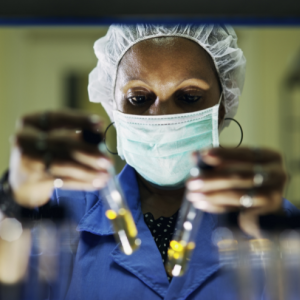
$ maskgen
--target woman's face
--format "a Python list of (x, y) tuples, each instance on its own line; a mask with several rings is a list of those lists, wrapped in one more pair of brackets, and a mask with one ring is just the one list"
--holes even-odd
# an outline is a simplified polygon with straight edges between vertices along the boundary
[[(124, 56), (119, 65), (116, 83), (115, 94), (117, 109), (122, 112), (127, 114), (144, 115), (158, 115), (188, 113), (205, 109), (213, 106), (217, 104), (220, 97), (221, 91), (217, 75), (212, 59), (204, 49), (194, 42), (184, 38), (172, 37), (162, 37), (143, 41), (133, 46)], [(225, 109), (221, 105), (219, 119), (223, 120)]]

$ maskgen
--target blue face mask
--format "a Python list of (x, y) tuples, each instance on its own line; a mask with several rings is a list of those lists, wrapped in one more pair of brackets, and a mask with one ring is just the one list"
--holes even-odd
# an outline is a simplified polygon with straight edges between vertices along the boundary
[(172, 115), (144, 116), (125, 114), (118, 111), (114, 111), (114, 118), (117, 131), (117, 144), (118, 154), (144, 178), (152, 184), (165, 188), (178, 188), (184, 186), (184, 182), (188, 178), (190, 169), (193, 165), (191, 158), (191, 153), (198, 150), (219, 146), (218, 118), (219, 108), (219, 103), (211, 108), (191, 113), (178, 114)]

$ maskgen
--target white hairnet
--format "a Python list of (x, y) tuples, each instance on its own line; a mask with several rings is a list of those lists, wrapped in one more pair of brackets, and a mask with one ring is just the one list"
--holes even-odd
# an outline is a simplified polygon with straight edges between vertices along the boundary
[(224, 102), (226, 113), (225, 117), (233, 117), (237, 111), (240, 95), (244, 84), (246, 60), (241, 49), (237, 47), (237, 36), (231, 26), (217, 25), (165, 25), (143, 24), (135, 25), (112, 25), (105, 36), (96, 41), (94, 45), (94, 50), (98, 60), (97, 65), (89, 75), (89, 83), (88, 88), (89, 98), (91, 102), (98, 102), (102, 104), (112, 121), (113, 117), (112, 111), (115, 107), (114, 97), (114, 93), (118, 64), (128, 49), (139, 42), (148, 39), (159, 37), (166, 37), (170, 36), (187, 38), (197, 43), (206, 50), (211, 57), (216, 67), (223, 90), (224, 98)]

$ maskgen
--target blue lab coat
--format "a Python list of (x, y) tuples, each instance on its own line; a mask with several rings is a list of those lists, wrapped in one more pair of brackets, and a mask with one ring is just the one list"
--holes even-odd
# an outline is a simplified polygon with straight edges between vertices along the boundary
[[(171, 300), (188, 299), (207, 300), (211, 299), (230, 300), (238, 299), (235, 283), (232, 273), (222, 269), (219, 262), (217, 248), (212, 244), (211, 236), (216, 224), (216, 216), (205, 212), (196, 240), (196, 246), (187, 273), (182, 277), (175, 278), (169, 283), (164, 267), (161, 256), (149, 229), (145, 223), (141, 209), (139, 191), (135, 171), (127, 164), (119, 176), (120, 182), (137, 226), (139, 236), (142, 241), (140, 249), (129, 256), (121, 252), (114, 239), (112, 226), (105, 215), (105, 207), (98, 192), (55, 190), (52, 198), (53, 202), (66, 207), (70, 224), (76, 224), (76, 230), (70, 225), (70, 235), (65, 243), (61, 261), (60, 279), (55, 283), (49, 283), (48, 299), (55, 300), (65, 299), (70, 300), (88, 299), (99, 300), (132, 299), (157, 300), (162, 299)], [(290, 214), (300, 212), (285, 199), (283, 205), (286, 212)], [(263, 285), (257, 288), (257, 299), (263, 299)]]

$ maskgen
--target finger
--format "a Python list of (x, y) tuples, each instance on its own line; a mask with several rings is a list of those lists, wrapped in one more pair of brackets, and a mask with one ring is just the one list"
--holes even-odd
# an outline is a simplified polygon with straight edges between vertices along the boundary
[(26, 126), (31, 126), (41, 130), (45, 130), (44, 126), (47, 126), (47, 130), (51, 130), (59, 128), (76, 128), (95, 129), (100, 127), (103, 123), (100, 117), (98, 116), (72, 110), (68, 110), (64, 111), (57, 111), (41, 112), (27, 115), (22, 118), (18, 123), (20, 128), (24, 128)]
[(240, 188), (241, 189), (249, 189), (253, 187), (253, 179), (243, 179), (232, 177), (234, 178), (225, 178), (203, 179), (197, 179), (188, 181), (186, 185), (187, 189), (192, 192), (208, 193), (209, 192), (227, 190)]
[(263, 180), (260, 186), (257, 186), (254, 180), (254, 175), (247, 178), (243, 178), (239, 176), (234, 176), (222, 178), (206, 178), (190, 179), (186, 184), (187, 189), (190, 191), (206, 193), (216, 191), (228, 190), (239, 189), (253, 189), (258, 190), (267, 188), (270, 190), (274, 189), (277, 190), (282, 189), (284, 185), (286, 176), (285, 177), (285, 173), (279, 171), (277, 172), (268, 173)]
[(240, 148), (214, 148), (207, 150), (202, 151), (201, 154), (204, 161), (209, 164), (211, 163), (214, 165), (220, 164), (221, 162), (228, 161), (242, 161), (247, 162), (264, 163), (276, 161), (281, 162), (282, 158), (278, 152), (268, 149), (263, 148), (258, 150), (253, 149), (244, 147)]
[[(235, 189), (268, 187), (281, 188), (284, 186), (287, 176), (285, 170), (277, 163), (268, 164), (265, 166), (261, 167), (260, 171), (258, 174), (252, 164), (243, 164), (220, 166), (216, 167), (212, 170), (203, 173), (197, 178), (192, 178), (188, 180), (186, 184), (187, 188), (193, 191), (205, 192), (214, 190)], [(256, 175), (259, 175), (263, 178), (260, 178), (261, 182), (257, 185), (257, 177), (254, 181)]]
[[(187, 193), (187, 199), (192, 202), (193, 202), (195, 207), (203, 210), (212, 212), (212, 210), (219, 211), (221, 208), (226, 211), (234, 209), (239, 209), (242, 207), (240, 202), (240, 198), (244, 195), (246, 195), (248, 191), (242, 191), (238, 190), (236, 191), (227, 191), (207, 193), (199, 193), (191, 192)], [(282, 199), (279, 192), (267, 191), (262, 191), (252, 197), (253, 201), (253, 205), (246, 210), (252, 210), (255, 212), (259, 211), (264, 213), (277, 211), (281, 207)]]
[(234, 210), (235, 209), (231, 207), (221, 206), (215, 205), (207, 201), (203, 200), (203, 201), (201, 200), (193, 202), (194, 207), (208, 213), (215, 213), (220, 214), (218, 213), (223, 213)]
[[(21, 170), (26, 171), (26, 173), (30, 172), (30, 174), (40, 174), (44, 172), (45, 170), (45, 166), (44, 162), (40, 159), (35, 159), (31, 157), (20, 153), (20, 160), (14, 162), (14, 165), (13, 167), (18, 168), (18, 166), (14, 166), (17, 165), (19, 162), (21, 169)], [(16, 151), (20, 152), (21, 151), (17, 148), (16, 147), (14, 151)]]
[[(200, 175), (201, 179), (205, 179), (221, 178), (224, 177), (225, 178), (233, 176), (243, 178), (253, 177), (254, 173), (254, 165), (251, 163), (247, 163), (240, 162), (236, 163), (223, 163), (222, 165), (216, 166), (214, 168), (206, 170), (201, 170)], [(269, 169), (278, 167), (278, 165), (277, 164), (273, 165), (268, 164), (268, 165), (262, 167), (263, 171), (267, 171)]]
[[(46, 135), (41, 133), (41, 131), (31, 128), (27, 127), (16, 135), (16, 142), (24, 154), (34, 157), (42, 158), (45, 152), (50, 152), (54, 158), (62, 158), (66, 159), (71, 157), (71, 151), (77, 150), (95, 155), (103, 156), (96, 145), (92, 145), (85, 142), (79, 139), (75, 131), (69, 130), (64, 129), (52, 131)], [(42, 142), (42, 146), (39, 144)]]
[(276, 213), (282, 210), (282, 204), (283, 200), (282, 195), (280, 192), (276, 191), (271, 191), (268, 195), (268, 201), (267, 205), (255, 206), (245, 210), (244, 211), (243, 213), (245, 213), (249, 215), (265, 215), (267, 214)]
[(58, 186), (55, 182), (54, 184), (56, 188), (68, 189), (73, 190), (78, 190), (93, 191), (101, 189), (105, 187), (107, 183), (108, 179), (108, 177), (105, 178), (99, 178), (95, 179), (91, 182), (86, 182), (78, 180), (67, 178), (59, 178), (59, 184)]
[(49, 178), (47, 179), (43, 179), (38, 181), (34, 180), (29, 180), (25, 183), (18, 187), (18, 189), (14, 190), (13, 195), (14, 193), (14, 198), (19, 205), (30, 208), (40, 207), (48, 202), (51, 196), (53, 189), (53, 178)]
[(80, 164), (70, 163), (65, 163), (57, 164), (59, 163), (55, 163), (51, 165), (49, 169), (49, 173), (55, 178), (67, 178), (84, 182), (91, 183), (95, 180), (97, 179), (102, 180), (106, 182), (108, 180), (109, 176), (107, 172), (105, 171), (97, 171), (78, 165)]
[(53, 188), (59, 188), (77, 190), (81, 190), (92, 191), (97, 190), (102, 188), (106, 185), (109, 178), (108, 176), (101, 176), (90, 181), (86, 181), (78, 180), (70, 178), (54, 178), (48, 176), (47, 179), (40, 179), (39, 181), (30, 179), (26, 183), (21, 185), (13, 192), (14, 198), (18, 204), (24, 207), (31, 208), (40, 207), (48, 202), (53, 192)]
[(112, 166), (113, 162), (108, 158), (104, 156), (102, 157), (97, 156), (93, 155), (90, 155), (80, 151), (72, 151), (71, 154), (72, 158), (76, 161), (93, 169), (106, 171), (107, 170)]

